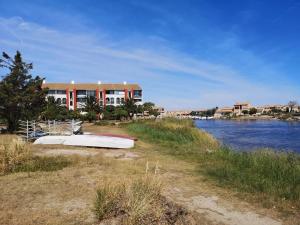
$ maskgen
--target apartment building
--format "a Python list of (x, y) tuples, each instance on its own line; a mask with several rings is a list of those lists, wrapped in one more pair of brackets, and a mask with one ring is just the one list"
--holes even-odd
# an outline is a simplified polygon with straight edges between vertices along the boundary
[(221, 118), (225, 116), (232, 116), (233, 114), (234, 108), (232, 107), (225, 107), (217, 109), (214, 115), (214, 118)]
[(234, 104), (233, 113), (235, 113), (237, 115), (242, 115), (244, 110), (245, 110), (249, 111), (251, 107), (250, 103), (246, 102), (242, 103), (237, 102), (239, 103)]
[(80, 109), (84, 108), (86, 102), (88, 97), (94, 97), (99, 104), (99, 105), (104, 107), (110, 105), (115, 106), (119, 106), (124, 103), (127, 99), (132, 98), (136, 104), (142, 104), (142, 91), (141, 87), (137, 84), (127, 84), (126, 82), (120, 83), (110, 83), (102, 84), (101, 82), (95, 83), (76, 83), (73, 81), (70, 83), (50, 83), (44, 82), (42, 86), (44, 88), (48, 88), (48, 96), (53, 96), (57, 102), (71, 110)]

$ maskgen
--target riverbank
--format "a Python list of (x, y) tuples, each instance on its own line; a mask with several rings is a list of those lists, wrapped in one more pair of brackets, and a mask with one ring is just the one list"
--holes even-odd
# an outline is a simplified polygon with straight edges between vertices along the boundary
[[(144, 196), (138, 193), (147, 193), (144, 204), (133, 205), (132, 209), (144, 209), (148, 207), (150, 213), (155, 207), (161, 214), (150, 214), (154, 216), (163, 215), (162, 220), (167, 219), (171, 225), (174, 220), (179, 224), (205, 224), (250, 225), (254, 224), (263, 225), (296, 224), (300, 219), (299, 210), (291, 200), (274, 201), (269, 194), (255, 192), (251, 193), (228, 185), (219, 183), (218, 179), (213, 177), (206, 168), (214, 168), (215, 159), (219, 159), (214, 152), (221, 147), (218, 142), (211, 136), (194, 127), (192, 121), (165, 120), (161, 122), (150, 121), (118, 125), (101, 126), (92, 124), (84, 124), (83, 131), (100, 134), (105, 133), (120, 135), (132, 135), (138, 138), (135, 147), (129, 150), (121, 150), (82, 148), (67, 146), (50, 146), (28, 145), (35, 157), (35, 161), (30, 161), (29, 167), (23, 167), (18, 171), (8, 173), (0, 177), (0, 201), (4, 204), (0, 204), (0, 220), (5, 224), (19, 225), (34, 224), (81, 224), (85, 225), (98, 224), (104, 208), (105, 218), (102, 224), (122, 224), (121, 219), (134, 222), (130, 224), (145, 224), (131, 219), (141, 218), (147, 220), (146, 210), (139, 214), (125, 206)], [(116, 207), (103, 208), (102, 199)], [(151, 176), (156, 183), (145, 181), (145, 176)], [(120, 195), (119, 188), (125, 188), (127, 195)], [(163, 185), (161, 190), (156, 188), (157, 179)], [(119, 205), (114, 203), (120, 198), (124, 204)], [(147, 192), (139, 191), (146, 187)]]
[(137, 122), (128, 125), (127, 129), (133, 134), (152, 143), (160, 144), (161, 148), (161, 152), (199, 165), (199, 170), (198, 172), (217, 182), (219, 185), (243, 192), (255, 194), (254, 198), (261, 199), (263, 203), (267, 198), (279, 205), (285, 204), (287, 202), (291, 204), (291, 207), (296, 207), (300, 210), (300, 158), (299, 154), (274, 152), (269, 150), (258, 150), (254, 152), (237, 152), (221, 146), (217, 141), (206, 133), (198, 130), (190, 120), (177, 120), (169, 119), (156, 122), (152, 121)]
[(270, 120), (287, 121), (294, 122), (292, 121), (299, 122), (300, 122), (300, 117), (295, 117), (277, 116), (273, 116), (265, 115), (255, 116), (245, 115), (245, 116), (227, 117), (216, 118), (214, 119), (221, 120)]

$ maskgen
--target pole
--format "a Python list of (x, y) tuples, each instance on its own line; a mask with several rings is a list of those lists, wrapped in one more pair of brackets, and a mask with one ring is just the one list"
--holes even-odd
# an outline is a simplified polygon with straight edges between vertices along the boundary
[(26, 139), (28, 143), (29, 133), (28, 121), (28, 119), (26, 122)]

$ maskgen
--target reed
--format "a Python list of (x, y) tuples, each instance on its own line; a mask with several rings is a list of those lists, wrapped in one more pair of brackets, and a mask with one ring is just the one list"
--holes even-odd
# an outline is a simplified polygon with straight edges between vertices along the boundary
[(94, 211), (96, 216), (99, 221), (110, 221), (106, 224), (110, 224), (111, 219), (116, 219), (120, 222), (118, 224), (130, 225), (151, 224), (179, 224), (177, 225), (186, 224), (196, 224), (195, 221), (184, 208), (173, 203), (166, 199), (162, 194), (162, 183), (159, 177), (149, 174), (142, 177), (136, 178), (129, 180), (111, 182), (107, 180), (103, 182), (101, 187), (98, 188), (94, 205)]
[(242, 192), (255, 193), (261, 193), (276, 199), (294, 201), (300, 209), (300, 158), (299, 154), (292, 153), (278, 152), (270, 150), (259, 150), (252, 152), (235, 151), (219, 145), (216, 140), (206, 133), (194, 127), (191, 120), (164, 119), (159, 121), (142, 121), (129, 124), (127, 128), (131, 133), (139, 138), (153, 143), (159, 146), (159, 151), (186, 160), (197, 163), (200, 166), (198, 172), (216, 181), (221, 185), (233, 188)]
[(30, 149), (30, 145), (28, 144), (18, 137), (13, 135), (0, 135), (0, 174), (4, 175), (5, 174), (16, 172), (24, 172), (47, 171), (53, 171), (62, 169), (67, 166), (68, 166), (72, 163), (71, 159), (61, 156), (52, 157), (38, 156), (34, 156)]

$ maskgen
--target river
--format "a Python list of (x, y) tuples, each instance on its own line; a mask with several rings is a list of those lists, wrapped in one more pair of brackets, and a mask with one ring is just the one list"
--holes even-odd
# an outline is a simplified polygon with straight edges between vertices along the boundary
[(214, 136), (225, 145), (229, 146), (237, 150), (252, 150), (260, 148), (270, 148), (278, 150), (287, 151), (295, 151), (300, 153), (300, 122), (271, 121), (265, 120), (238, 121), (236, 120), (196, 120), (195, 123), (196, 126), (210, 133)]

